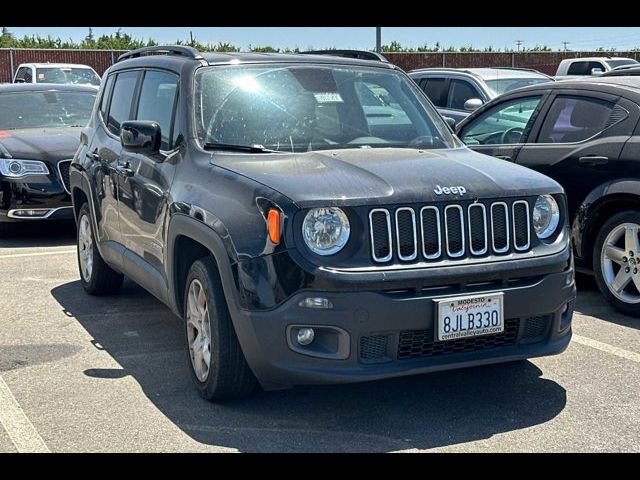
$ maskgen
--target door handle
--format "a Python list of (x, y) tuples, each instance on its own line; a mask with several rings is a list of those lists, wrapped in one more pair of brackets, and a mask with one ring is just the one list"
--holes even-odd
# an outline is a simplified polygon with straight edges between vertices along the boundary
[(602, 165), (608, 163), (609, 159), (608, 157), (602, 156), (586, 156), (582, 157), (579, 157), (579, 163), (585, 164), (596, 165)]
[(503, 155), (496, 155), (495, 158), (496, 158), (507, 161), (512, 161), (512, 157), (511, 156)]
[(134, 175), (134, 171), (133, 170), (129, 168), (128, 164), (124, 164), (120, 165), (120, 164), (115, 167), (116, 172), (125, 177), (130, 177)]

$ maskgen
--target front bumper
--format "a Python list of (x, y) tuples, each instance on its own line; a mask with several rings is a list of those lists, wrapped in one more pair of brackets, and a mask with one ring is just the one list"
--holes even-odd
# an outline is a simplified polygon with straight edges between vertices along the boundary
[(73, 219), (73, 211), (71, 198), (59, 181), (38, 176), (35, 183), (0, 180), (0, 222), (12, 222)]
[[(295, 385), (357, 382), (523, 359), (560, 353), (568, 346), (571, 336), (571, 320), (576, 292), (573, 269), (536, 277), (468, 286), (462, 290), (456, 286), (381, 292), (361, 291), (342, 292), (302, 290), (271, 311), (252, 311), (236, 309), (232, 312), (235, 327), (246, 358), (255, 375), (266, 389), (286, 388)], [(499, 341), (485, 336), (484, 340), (463, 342), (455, 345), (450, 342), (434, 342), (435, 299), (488, 292), (504, 292), (504, 308), (505, 330), (510, 334)], [(335, 331), (345, 342), (333, 358), (320, 358), (296, 351), (292, 342), (291, 329), (300, 326), (327, 327), (327, 332)], [(309, 296), (327, 298), (333, 305), (333, 309), (316, 309), (300, 307), (299, 302)], [(407, 356), (407, 342), (414, 342), (418, 356)], [(333, 347), (330, 334), (326, 342), (330, 351)], [(404, 346), (399, 354), (399, 344)]]

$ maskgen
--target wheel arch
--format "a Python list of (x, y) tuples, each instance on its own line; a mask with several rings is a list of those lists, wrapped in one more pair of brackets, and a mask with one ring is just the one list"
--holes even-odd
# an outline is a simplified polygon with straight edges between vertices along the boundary
[(592, 254), (596, 237), (600, 229), (611, 216), (625, 210), (640, 210), (640, 179), (622, 179), (600, 185), (591, 191), (577, 210), (573, 224), (573, 238), (576, 255), (580, 260), (581, 268), (593, 270)]

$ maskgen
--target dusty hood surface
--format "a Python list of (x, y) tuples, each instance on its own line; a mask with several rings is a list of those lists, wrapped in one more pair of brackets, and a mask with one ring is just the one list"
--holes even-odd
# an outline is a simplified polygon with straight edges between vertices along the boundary
[[(313, 152), (297, 154), (263, 154), (251, 155), (213, 153), (212, 163), (253, 179), (278, 191), (301, 206), (326, 205), (365, 205), (426, 202), (442, 200), (459, 199), (498, 198), (562, 192), (562, 188), (553, 180), (532, 170), (501, 160), (474, 152), (466, 148), (418, 151), (411, 149), (385, 148), (381, 149), (356, 149)], [(434, 190), (440, 191), (445, 187), (463, 187), (466, 192), (462, 195), (450, 192), (437, 195)]]
[(35, 128), (31, 129), (8, 130), (0, 132), (0, 157), (11, 158), (55, 161), (62, 159), (72, 159), (79, 145), (81, 128)]

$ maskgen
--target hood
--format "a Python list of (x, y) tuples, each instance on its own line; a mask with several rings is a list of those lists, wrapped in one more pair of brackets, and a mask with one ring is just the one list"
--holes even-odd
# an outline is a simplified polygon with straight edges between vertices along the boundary
[(79, 145), (81, 128), (34, 128), (30, 129), (5, 130), (0, 132), (0, 156), (8, 158), (28, 159), (50, 161), (73, 158)]
[[(562, 187), (552, 179), (532, 170), (501, 160), (474, 152), (467, 148), (420, 151), (394, 148), (339, 150), (294, 154), (261, 154), (252, 156), (237, 154), (213, 154), (212, 163), (248, 177), (278, 191), (302, 207), (321, 205), (374, 205), (419, 203), (457, 199), (472, 200), (486, 198), (501, 198), (563, 192)], [(466, 192), (462, 194), (446, 193), (445, 187), (463, 187)]]

